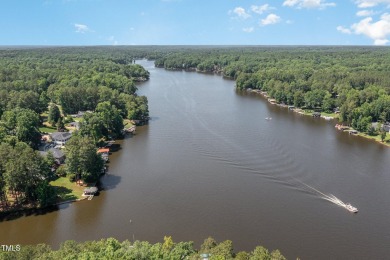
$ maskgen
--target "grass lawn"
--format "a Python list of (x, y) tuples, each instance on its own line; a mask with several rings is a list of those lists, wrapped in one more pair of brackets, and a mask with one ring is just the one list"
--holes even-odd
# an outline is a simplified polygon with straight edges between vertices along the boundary
[[(326, 116), (330, 117), (329, 116), (334, 118), (338, 118), (339, 116), (339, 114), (334, 113), (320, 112), (321, 114), (321, 116)], [(304, 109), (305, 116), (306, 115), (312, 115), (312, 114), (314, 111), (310, 109)]]
[(61, 177), (54, 181), (51, 181), (50, 184), (51, 185), (56, 188), (58, 195), (60, 198), (60, 202), (63, 201), (78, 199), (83, 198), (82, 195), (83, 191), (85, 187), (77, 185), (76, 183), (72, 182), (70, 182), (69, 178), (65, 177)]
[(57, 132), (56, 128), (46, 127), (40, 127), (39, 130), (40, 132), (44, 132), (49, 133)]
[(339, 114), (333, 113), (321, 112), (321, 115), (324, 116), (328, 116), (336, 118), (340, 117), (339, 116)]

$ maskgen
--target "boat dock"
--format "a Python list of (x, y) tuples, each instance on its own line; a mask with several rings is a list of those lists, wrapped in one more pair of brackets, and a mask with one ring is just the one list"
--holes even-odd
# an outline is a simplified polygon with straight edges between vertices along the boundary
[(86, 197), (89, 199), (87, 200), (92, 200), (95, 195), (98, 191), (98, 188), (94, 186), (93, 187), (89, 187), (85, 188), (82, 196)]

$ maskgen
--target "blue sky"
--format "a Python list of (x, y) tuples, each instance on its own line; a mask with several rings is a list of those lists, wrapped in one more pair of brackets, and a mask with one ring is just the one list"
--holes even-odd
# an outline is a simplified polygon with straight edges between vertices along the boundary
[(201, 45), (390, 45), (390, 0), (218, 0), (2, 0), (0, 14), (0, 45)]

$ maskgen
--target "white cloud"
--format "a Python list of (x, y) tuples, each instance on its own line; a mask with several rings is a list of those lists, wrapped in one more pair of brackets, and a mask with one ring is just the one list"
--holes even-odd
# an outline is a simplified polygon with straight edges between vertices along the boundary
[(344, 33), (348, 33), (348, 31), (355, 34), (360, 35), (364, 35), (372, 39), (375, 45), (385, 45), (390, 41), (387, 39), (390, 34), (390, 13), (384, 13), (378, 21), (374, 22), (372, 17), (365, 18), (357, 23), (353, 24), (350, 29), (340, 26), (336, 29)]
[(338, 26), (336, 29), (341, 32), (347, 34), (351, 34), (352, 33), (351, 30), (342, 26)]
[(252, 5), (251, 7), (251, 11), (258, 14), (263, 14), (263, 13), (273, 9), (276, 9), (272, 7), (267, 4), (265, 4), (260, 6)]
[(356, 14), (356, 15), (362, 17), (367, 16), (371, 16), (375, 13), (374, 12), (373, 10), (360, 10), (362, 11), (358, 11)]
[(390, 0), (356, 0), (355, 2), (358, 6), (360, 8), (365, 8), (372, 7), (376, 6), (380, 4), (385, 4), (390, 5)]
[(389, 41), (390, 40), (384, 39), (378, 39), (374, 41), (374, 45), (386, 45)]
[(287, 0), (283, 2), (283, 6), (294, 6), (298, 4), (299, 2), (299, 0)]
[[(241, 7), (236, 7), (232, 12), (238, 16), (239, 18), (246, 19), (250, 17), (251, 17), (251, 15), (247, 13), (245, 9)], [(232, 11), (228, 12), (231, 13), (231, 12)]]
[(89, 32), (91, 31), (87, 25), (81, 24), (74, 24), (74, 28), (75, 27), (77, 33), (82, 33)]
[(354, 33), (358, 34), (362, 34), (367, 36), (375, 41), (375, 43), (383, 43), (386, 39), (387, 37), (390, 33), (390, 14), (386, 13), (381, 16), (381, 17), (379, 21), (375, 22), (374, 23), (372, 17), (368, 17), (364, 19), (359, 22), (352, 25), (351, 27), (354, 31)]
[(241, 29), (245, 32), (250, 33), (254, 31), (254, 27), (249, 27)]
[(260, 23), (260, 24), (264, 26), (278, 23), (281, 21), (281, 17), (275, 14), (269, 14), (266, 18), (261, 20)]
[(308, 9), (323, 9), (327, 7), (331, 7), (336, 6), (336, 4), (332, 2), (326, 2), (326, 0), (286, 0), (283, 2), (283, 6), (294, 7), (298, 8), (299, 9), (305, 8)]

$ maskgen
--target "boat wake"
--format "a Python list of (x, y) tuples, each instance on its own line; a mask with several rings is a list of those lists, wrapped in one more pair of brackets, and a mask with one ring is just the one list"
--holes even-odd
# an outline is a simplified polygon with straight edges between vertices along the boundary
[(351, 203), (346, 203), (341, 200), (334, 195), (332, 194), (327, 195), (311, 186), (298, 180), (298, 179), (293, 178), (302, 184), (313, 191), (314, 191), (318, 194), (321, 195), (320, 197), (339, 206), (344, 208), (353, 213), (357, 213), (358, 211), (358, 209), (350, 204)]

